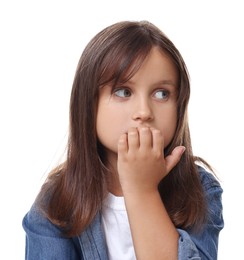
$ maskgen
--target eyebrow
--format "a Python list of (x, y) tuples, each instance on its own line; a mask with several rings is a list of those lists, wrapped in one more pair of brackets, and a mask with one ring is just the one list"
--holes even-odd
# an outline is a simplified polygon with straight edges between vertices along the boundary
[[(177, 83), (176, 83), (171, 80), (161, 80), (159, 81), (158, 81), (152, 84), (152, 86), (161, 85), (170, 85), (174, 87), (177, 87)], [(133, 85), (136, 83), (132, 81), (133, 80), (129, 80), (126, 82)]]
[(160, 81), (154, 84), (156, 85), (160, 84), (165, 85), (171, 85), (175, 87), (177, 87), (177, 83), (176, 83), (171, 80), (164, 80)]

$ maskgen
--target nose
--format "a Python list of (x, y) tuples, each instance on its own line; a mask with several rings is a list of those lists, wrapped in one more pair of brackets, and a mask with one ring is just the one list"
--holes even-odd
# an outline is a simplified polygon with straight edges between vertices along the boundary
[(135, 102), (135, 107), (132, 115), (132, 119), (136, 121), (143, 122), (149, 121), (153, 120), (153, 112), (151, 107), (150, 102), (144, 99), (142, 99)]

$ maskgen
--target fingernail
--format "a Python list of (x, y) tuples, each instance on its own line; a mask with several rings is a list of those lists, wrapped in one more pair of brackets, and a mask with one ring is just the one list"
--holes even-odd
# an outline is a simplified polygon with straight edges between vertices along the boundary
[(186, 148), (187, 147), (181, 146), (181, 155), (185, 152)]

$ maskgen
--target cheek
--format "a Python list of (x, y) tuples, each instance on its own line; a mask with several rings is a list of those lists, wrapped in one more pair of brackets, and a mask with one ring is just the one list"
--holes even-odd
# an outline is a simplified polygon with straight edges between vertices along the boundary
[(99, 139), (103, 139), (103, 137), (107, 132), (109, 129), (106, 128), (106, 126), (108, 123), (108, 115), (104, 109), (101, 109), (100, 105), (98, 108), (96, 123), (96, 129), (97, 135), (99, 140), (101, 141), (103, 141)]
[(168, 145), (172, 140), (174, 136), (176, 130), (177, 122), (177, 113), (174, 109), (173, 111), (168, 111), (170, 112), (166, 113), (161, 122), (161, 129), (160, 129), (163, 134), (164, 138), (164, 147), (168, 146)]
[(110, 108), (99, 107), (97, 115), (96, 123), (96, 127), (97, 137), (101, 144), (106, 148), (115, 152), (116, 152), (117, 148), (117, 143), (119, 138), (123, 132), (122, 128), (123, 124), (121, 121), (121, 117), (116, 113), (114, 109)]

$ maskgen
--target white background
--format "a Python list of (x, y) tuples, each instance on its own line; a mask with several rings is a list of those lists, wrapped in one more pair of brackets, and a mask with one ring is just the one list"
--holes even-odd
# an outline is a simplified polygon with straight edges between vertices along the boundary
[(243, 250), (243, 204), (241, 200), (243, 196), (243, 116), (243, 75), (244, 47), (243, 30), (244, 19), (241, 1), (192, 0), (166, 1), (134, 1), (130, 0), (116, 1), (51, 1), (14, 1), (0, 1), (0, 117), (1, 123), (0, 132), (0, 176), (1, 242), (0, 259), (24, 259), (25, 236), (21, 226), (22, 218), (31, 205), (47, 173), (58, 161), (64, 149), (67, 137), (69, 97), (73, 78), (78, 60), (84, 47), (94, 35), (106, 26), (122, 20), (149, 20), (162, 29), (175, 44), (183, 55), (191, 75), (192, 92), (189, 110), (190, 123), (194, 153), (206, 159), (215, 168), (224, 189), (223, 201), (224, 205), (225, 228), (220, 234), (219, 259), (241, 259)]

